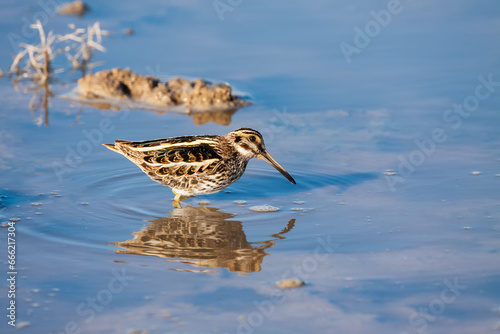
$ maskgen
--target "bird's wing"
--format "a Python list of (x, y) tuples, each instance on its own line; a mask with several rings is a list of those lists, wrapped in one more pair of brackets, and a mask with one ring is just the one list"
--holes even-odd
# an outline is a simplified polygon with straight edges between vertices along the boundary
[(217, 138), (209, 136), (190, 136), (188, 137), (180, 137), (168, 139), (139, 142), (117, 141), (114, 144), (119, 147), (123, 154), (143, 169), (154, 170), (159, 175), (189, 175), (209, 170), (215, 167), (222, 159), (216, 149), (217, 145)]

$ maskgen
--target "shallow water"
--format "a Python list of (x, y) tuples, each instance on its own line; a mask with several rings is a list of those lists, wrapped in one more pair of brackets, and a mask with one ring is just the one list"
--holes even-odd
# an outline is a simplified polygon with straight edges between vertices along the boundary
[[(160, 333), (444, 333), (494, 333), (500, 328), (499, 252), (500, 248), (500, 84), (483, 85), (484, 81), (500, 82), (498, 36), (500, 7), (496, 2), (440, 1), (401, 2), (402, 10), (347, 62), (339, 46), (342, 42), (354, 44), (356, 26), (363, 28), (373, 19), (369, 11), (387, 9), (387, 2), (242, 2), (219, 17), (211, 2), (192, 1), (181, 4), (148, 1), (140, 9), (134, 1), (88, 2), (92, 11), (82, 19), (55, 16), (50, 18), (45, 28), (60, 31), (73, 21), (82, 26), (98, 21), (114, 34), (103, 41), (108, 53), (96, 54), (104, 68), (129, 67), (138, 73), (166, 77), (177, 75), (226, 81), (252, 97), (254, 104), (231, 114), (229, 127), (211, 122), (199, 126), (191, 116), (134, 109), (106, 111), (59, 98), (74, 87), (77, 74), (58, 76), (67, 85), (53, 84), (46, 127), (42, 112), (29, 110), (30, 95), (16, 92), (7, 77), (0, 80), (1, 107), (0, 112), (0, 221), (17, 218), (17, 321), (30, 323), (24, 333), (130, 333), (132, 329)], [(190, 134), (224, 134), (241, 126), (261, 130), (270, 153), (298, 181), (295, 187), (264, 161), (251, 161), (244, 176), (224, 192), (187, 199), (180, 210), (171, 207), (172, 191), (152, 181), (129, 161), (101, 146), (117, 139), (141, 140)], [(22, 35), (23, 18), (30, 20), (42, 9), (37, 1), (19, 4), (13, 1), (2, 4), (0, 31)], [(7, 70), (14, 50), (5, 37), (0, 43), (0, 69)], [(279, 290), (274, 283), (284, 278), (299, 278), (308, 284), (295, 290)], [(471, 103), (481, 84), (480, 93), (489, 95), (461, 114), (447, 112), (455, 104)], [(7, 263), (7, 228), (1, 228), (2, 263)], [(275, 212), (253, 212), (250, 207), (267, 204), (280, 209)], [(0, 324), (1, 333), (14, 331), (4, 318)], [(131, 37), (120, 34), (128, 26), (136, 31)], [(8, 305), (7, 289), (2, 289), (2, 305)]]

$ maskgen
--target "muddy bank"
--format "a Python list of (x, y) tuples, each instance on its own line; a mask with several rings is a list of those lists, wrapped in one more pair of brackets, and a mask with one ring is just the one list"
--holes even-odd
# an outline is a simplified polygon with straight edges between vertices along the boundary
[(115, 68), (115, 69), (102, 71), (95, 74), (85, 76), (78, 81), (78, 85), (80, 97), (87, 99), (123, 100), (152, 106), (163, 107), (185, 105), (189, 110), (228, 109), (238, 109), (250, 103), (232, 94), (232, 89), (228, 84), (222, 83), (215, 84), (199, 79), (191, 81), (180, 78), (174, 78), (164, 83), (152, 76), (145, 76), (133, 73), (128, 69)]

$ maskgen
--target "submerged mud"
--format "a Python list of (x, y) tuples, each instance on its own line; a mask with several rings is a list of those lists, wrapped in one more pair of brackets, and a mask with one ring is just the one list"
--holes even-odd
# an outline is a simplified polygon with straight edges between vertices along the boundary
[(228, 84), (222, 83), (213, 84), (200, 78), (192, 81), (177, 77), (162, 83), (158, 78), (136, 74), (127, 69), (114, 68), (83, 77), (78, 82), (79, 93), (82, 98), (89, 99), (121, 100), (144, 104), (151, 106), (164, 107), (185, 105), (189, 110), (226, 109), (238, 109), (250, 103), (232, 93), (232, 89)]

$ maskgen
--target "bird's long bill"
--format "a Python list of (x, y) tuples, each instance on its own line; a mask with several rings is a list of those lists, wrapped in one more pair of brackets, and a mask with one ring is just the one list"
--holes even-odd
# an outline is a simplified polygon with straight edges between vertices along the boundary
[(277, 169), (280, 173), (288, 179), (292, 184), (296, 184), (295, 180), (289, 174), (278, 162), (277, 163), (265, 149), (258, 157), (257, 155), (258, 158), (263, 160), (267, 162)]

